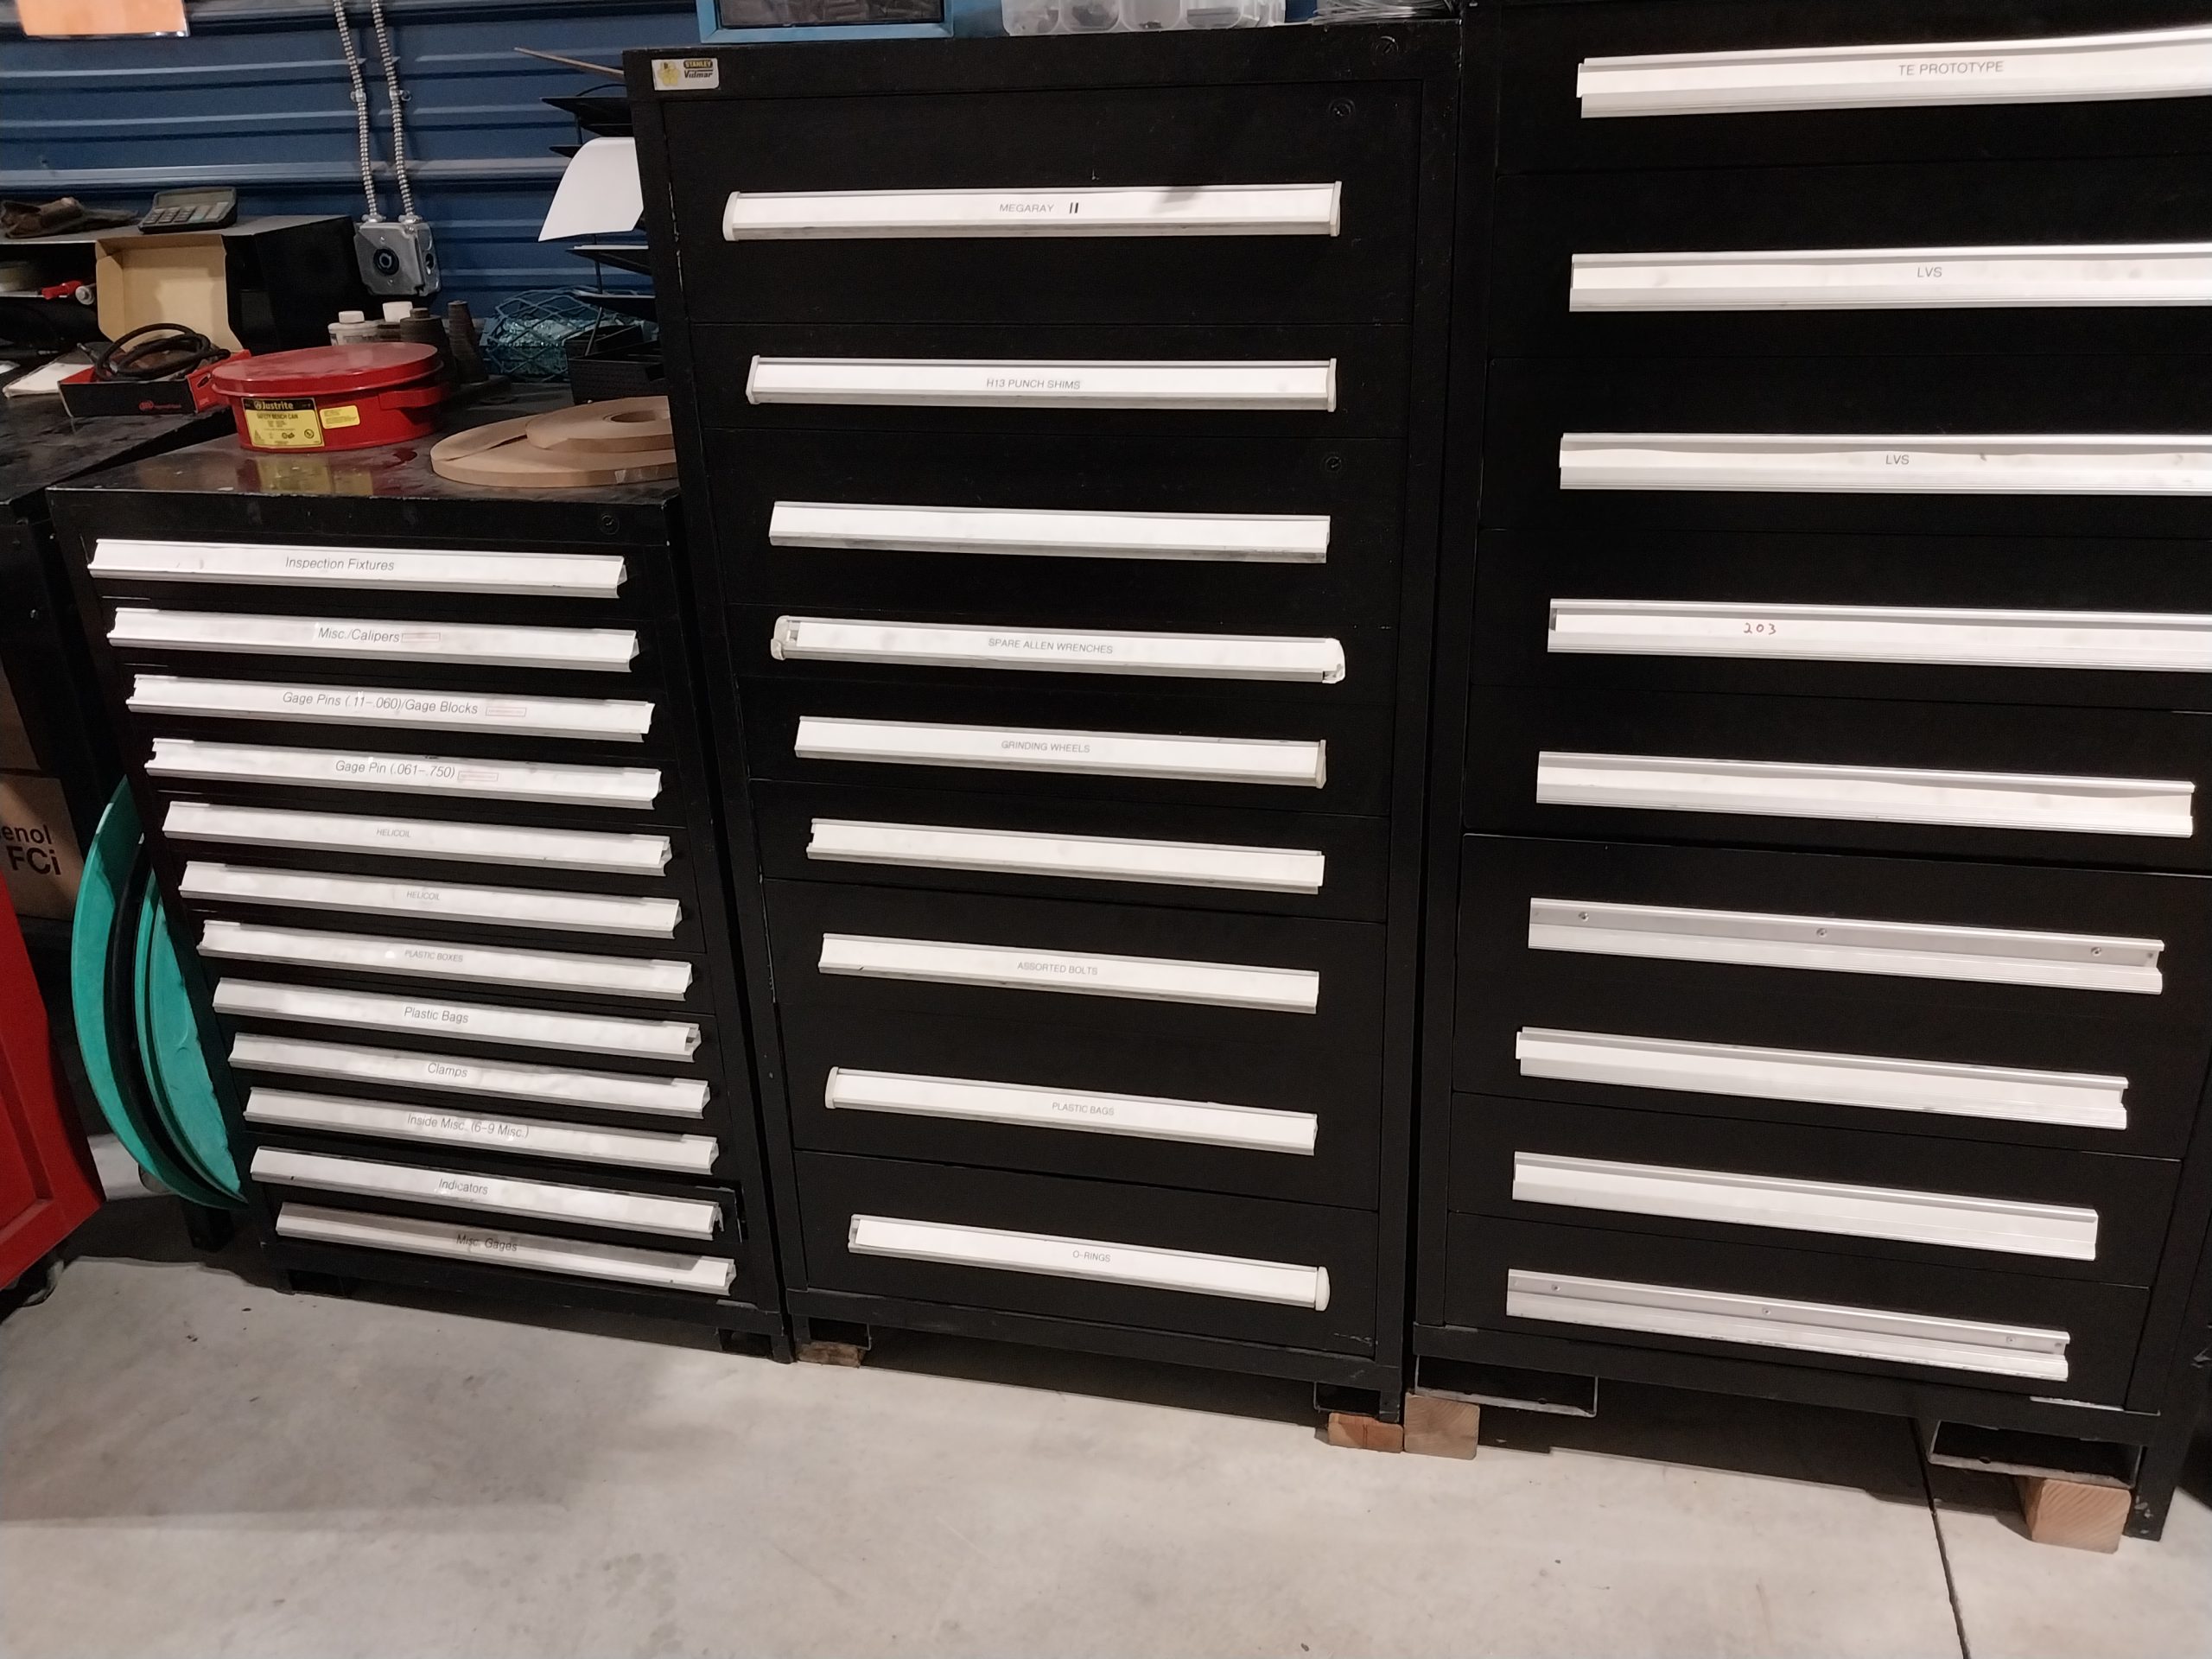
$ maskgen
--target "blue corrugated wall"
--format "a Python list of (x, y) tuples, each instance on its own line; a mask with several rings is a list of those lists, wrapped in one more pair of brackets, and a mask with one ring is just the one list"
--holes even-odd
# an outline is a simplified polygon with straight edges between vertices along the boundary
[[(189, 39), (26, 40), (10, 5), (0, 5), (0, 194), (39, 199), (61, 194), (140, 208), (155, 188), (208, 182), (237, 186), (244, 213), (340, 213), (358, 219), (362, 209), (349, 89), (331, 10), (296, 0), (191, 0)], [(420, 210), (431, 221), (444, 274), (443, 298), (465, 298), (481, 310), (516, 290), (587, 285), (591, 269), (556, 245), (534, 240), (563, 162), (548, 147), (574, 140), (573, 124), (539, 99), (593, 89), (588, 75), (518, 55), (517, 45), (613, 64), (625, 48), (696, 41), (696, 10), (664, 0), (386, 0), (408, 95), (409, 149)], [(384, 95), (363, 3), (351, 0), (377, 114), (380, 161), (390, 154)], [(381, 168), (386, 214), (398, 212), (386, 168)]]

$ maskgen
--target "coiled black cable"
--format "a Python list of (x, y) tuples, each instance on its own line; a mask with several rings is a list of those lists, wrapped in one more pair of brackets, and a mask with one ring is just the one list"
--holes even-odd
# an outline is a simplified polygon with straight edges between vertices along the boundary
[(134, 328), (111, 343), (88, 351), (96, 381), (149, 382), (177, 378), (230, 354), (204, 334), (181, 324), (157, 322)]

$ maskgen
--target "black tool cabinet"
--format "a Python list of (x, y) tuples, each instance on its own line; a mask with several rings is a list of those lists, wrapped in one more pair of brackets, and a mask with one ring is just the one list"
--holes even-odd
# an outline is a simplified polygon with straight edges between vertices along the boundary
[(1310, 1379), (1330, 1404), (1396, 1415), (1402, 1394), (1419, 898), (1459, 32), (1442, 12), (1427, 19), (1228, 33), (709, 51), (679, 92), (654, 92), (648, 53), (628, 61), (725, 783), (790, 1306), (799, 1340), (855, 1340), (879, 1324), (1015, 1339)]
[(2212, 1047), (2212, 8), (2200, 0), (1514, 0), (1470, 17), (1468, 104), (1497, 110), (1495, 156), (1469, 149), (1461, 210), (1434, 732), (1414, 1344), (1421, 1386), (1477, 1398), (1586, 1410), (1607, 1376), (1821, 1402), (1915, 1417), (1939, 1461), (1962, 1427), (2005, 1466), (2118, 1476), (2136, 1486), (2131, 1528), (2156, 1535), (2202, 1394), (2212, 1141), (2202, 1105)]
[(106, 473), (54, 495), (56, 519), (175, 931), (196, 949), (213, 1070), (268, 1259), (297, 1282), (401, 1282), (704, 1322), (732, 1346), (784, 1344), (762, 1160), (677, 556), (675, 493), (666, 485), (537, 493), (486, 492), (437, 479), (420, 448), (300, 456), (255, 454), (229, 438)]

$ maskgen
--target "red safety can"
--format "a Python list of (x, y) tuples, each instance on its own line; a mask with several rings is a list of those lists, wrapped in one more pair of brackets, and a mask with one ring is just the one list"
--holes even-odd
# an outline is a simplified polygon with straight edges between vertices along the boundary
[(435, 429), (447, 389), (437, 348), (420, 343), (372, 342), (308, 348), (232, 360), (214, 368), (213, 386), (232, 405), (241, 439), (247, 447), (261, 450), (289, 451), (366, 448), (420, 439)]

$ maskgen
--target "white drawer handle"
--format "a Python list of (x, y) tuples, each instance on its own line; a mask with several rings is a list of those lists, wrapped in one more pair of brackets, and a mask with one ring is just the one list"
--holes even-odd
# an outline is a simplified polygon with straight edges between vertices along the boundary
[(499, 947), (444, 941), (274, 927), (213, 918), (202, 923), (200, 949), (206, 955), (222, 958), (353, 969), (380, 975), (464, 980), (491, 984), (674, 1000), (685, 995), (694, 975), (691, 963), (668, 961)]
[(893, 505), (778, 500), (772, 508), (768, 538), (772, 546), (969, 555), (1238, 563), (1322, 563), (1327, 559), (1332, 521), (1326, 515), (1217, 514)]
[(1656, 1334), (2056, 1382), (2068, 1377), (2069, 1332), (2059, 1330), (1556, 1274), (1515, 1268), (1508, 1273), (1505, 1309), (1508, 1318)]
[(2185, 839), (2193, 836), (2193, 784), (2188, 781), (2033, 775), (1637, 755), (1546, 753), (1538, 756), (1536, 798), (1542, 804), (1934, 825)]
[(377, 879), (319, 873), (245, 868), (194, 861), (186, 866), (180, 889), (187, 897), (274, 906), (368, 914), (430, 916), (529, 929), (669, 938), (680, 921), (681, 904), (671, 898), (575, 893), (554, 891)]
[(1326, 784), (1325, 741), (956, 725), (805, 715), (798, 721), (793, 752), (801, 759), (1240, 783), (1319, 789)]
[(1554, 599), (1546, 648), (1558, 653), (2202, 673), (2212, 671), (2212, 615), (1784, 604), (1729, 601)]
[(479, 626), (447, 622), (238, 614), (118, 607), (107, 637), (114, 645), (229, 653), (563, 668), (599, 671), (626, 671), (638, 653), (638, 636), (633, 630)]
[(567, 1220), (596, 1226), (709, 1239), (720, 1230), (720, 1207), (712, 1203), (489, 1175), (464, 1171), (424, 1168), (263, 1146), (254, 1152), (250, 1166), (253, 1179), (264, 1183), (505, 1212), (538, 1219)]
[(1181, 186), (957, 188), (730, 193), (721, 226), (725, 240), (1046, 237), (1338, 235), (1342, 184), (1224, 184)]
[(1572, 257), (1570, 311), (1641, 313), (1974, 308), (2202, 306), (2212, 303), (2212, 243), (2158, 245), (1576, 254)]
[(1331, 1295), (1326, 1268), (1056, 1236), (855, 1214), (849, 1224), (849, 1249), (855, 1254), (1104, 1281), (1122, 1285), (1326, 1310)]
[(1318, 1139), (1319, 1117), (1310, 1113), (1193, 1101), (836, 1067), (829, 1071), (824, 1091), (824, 1107), (1071, 1131), (1098, 1133), (1312, 1156)]
[(1315, 970), (913, 939), (828, 933), (823, 936), (817, 970), (829, 975), (908, 980), (978, 987), (1187, 1003), (1302, 1014), (1317, 1013), (1322, 979)]
[(204, 717), (385, 726), (633, 742), (643, 740), (652, 726), (655, 704), (644, 701), (590, 699), (261, 682), (232, 682), (150, 674), (137, 674), (127, 704), (134, 712)]
[(1515, 1202), (1916, 1243), (1985, 1252), (2089, 1262), (2096, 1258), (2100, 1217), (2094, 1209), (1967, 1195), (1885, 1188), (1734, 1172), (1674, 1167), (1516, 1150), (1511, 1195)]
[(147, 772), (160, 777), (574, 804), (644, 810), (652, 805), (661, 789), (658, 769), (515, 762), (499, 760), (278, 747), (157, 737), (153, 740)]
[(232, 1039), (231, 1065), (243, 1070), (392, 1084), (508, 1099), (587, 1105), (647, 1114), (696, 1119), (702, 1117), (711, 1087), (705, 1079), (557, 1069), (470, 1057), (379, 1049), (241, 1032)]
[(1320, 851), (815, 818), (806, 854), (810, 860), (1281, 893), (1316, 893), (1322, 890), (1326, 857)]
[(2193, 27), (2113, 34), (1960, 42), (1921, 42), (1592, 58), (1581, 62), (1576, 86), (1583, 118), (1980, 104), (2057, 103), (2198, 96), (2212, 92), (2212, 28)]
[(484, 1116), (428, 1107), (322, 1096), (258, 1087), (250, 1090), (244, 1115), (248, 1122), (380, 1139), (467, 1147), (531, 1157), (695, 1173), (711, 1171), (719, 1146), (714, 1136), (567, 1124), (532, 1119)]
[(175, 839), (410, 858), (657, 875), (664, 872), (673, 854), (668, 836), (397, 818), (381, 818), (176, 801), (168, 804), (164, 819), (164, 833)]
[(751, 404), (962, 408), (999, 407), (1123, 410), (1335, 410), (1337, 396), (1336, 360), (1027, 360), (756, 357), (753, 360), (746, 388)]
[(1529, 1027), (1516, 1033), (1515, 1049), (1520, 1076), (1605, 1085), (2119, 1131), (2128, 1126), (2126, 1077), (2039, 1071), (1937, 1061), (1778, 1049), (1669, 1039)]
[(1345, 677), (1344, 650), (1335, 639), (1013, 627), (785, 616), (778, 619), (771, 641), (771, 654), (779, 660), (823, 661), (1333, 684)]
[(718, 1295), (727, 1294), (734, 1279), (734, 1262), (726, 1258), (681, 1255), (588, 1241), (556, 1238), (382, 1214), (289, 1203), (281, 1205), (275, 1227), (280, 1236), (310, 1242), (486, 1262), (493, 1265)]
[(607, 598), (617, 596), (627, 575), (625, 559), (617, 554), (556, 554), (499, 551), (478, 552), (104, 537), (99, 540), (88, 567), (94, 578), (288, 587), (326, 587), (407, 591)]
[(256, 1015), (308, 1024), (405, 1032), (499, 1044), (682, 1060), (693, 1056), (702, 1041), (702, 1029), (694, 1023), (622, 1019), (566, 1012), (423, 1000), (225, 978), (218, 982), (212, 1001), (217, 1011), (231, 1014)]
[(1642, 906), (1537, 897), (1530, 899), (1527, 940), (1529, 950), (2156, 995), (2163, 991), (2160, 940), (1794, 915)]
[(1560, 486), (1567, 490), (2202, 496), (2212, 493), (2212, 435), (1821, 435), (1573, 432), (1563, 435), (1559, 451)]

